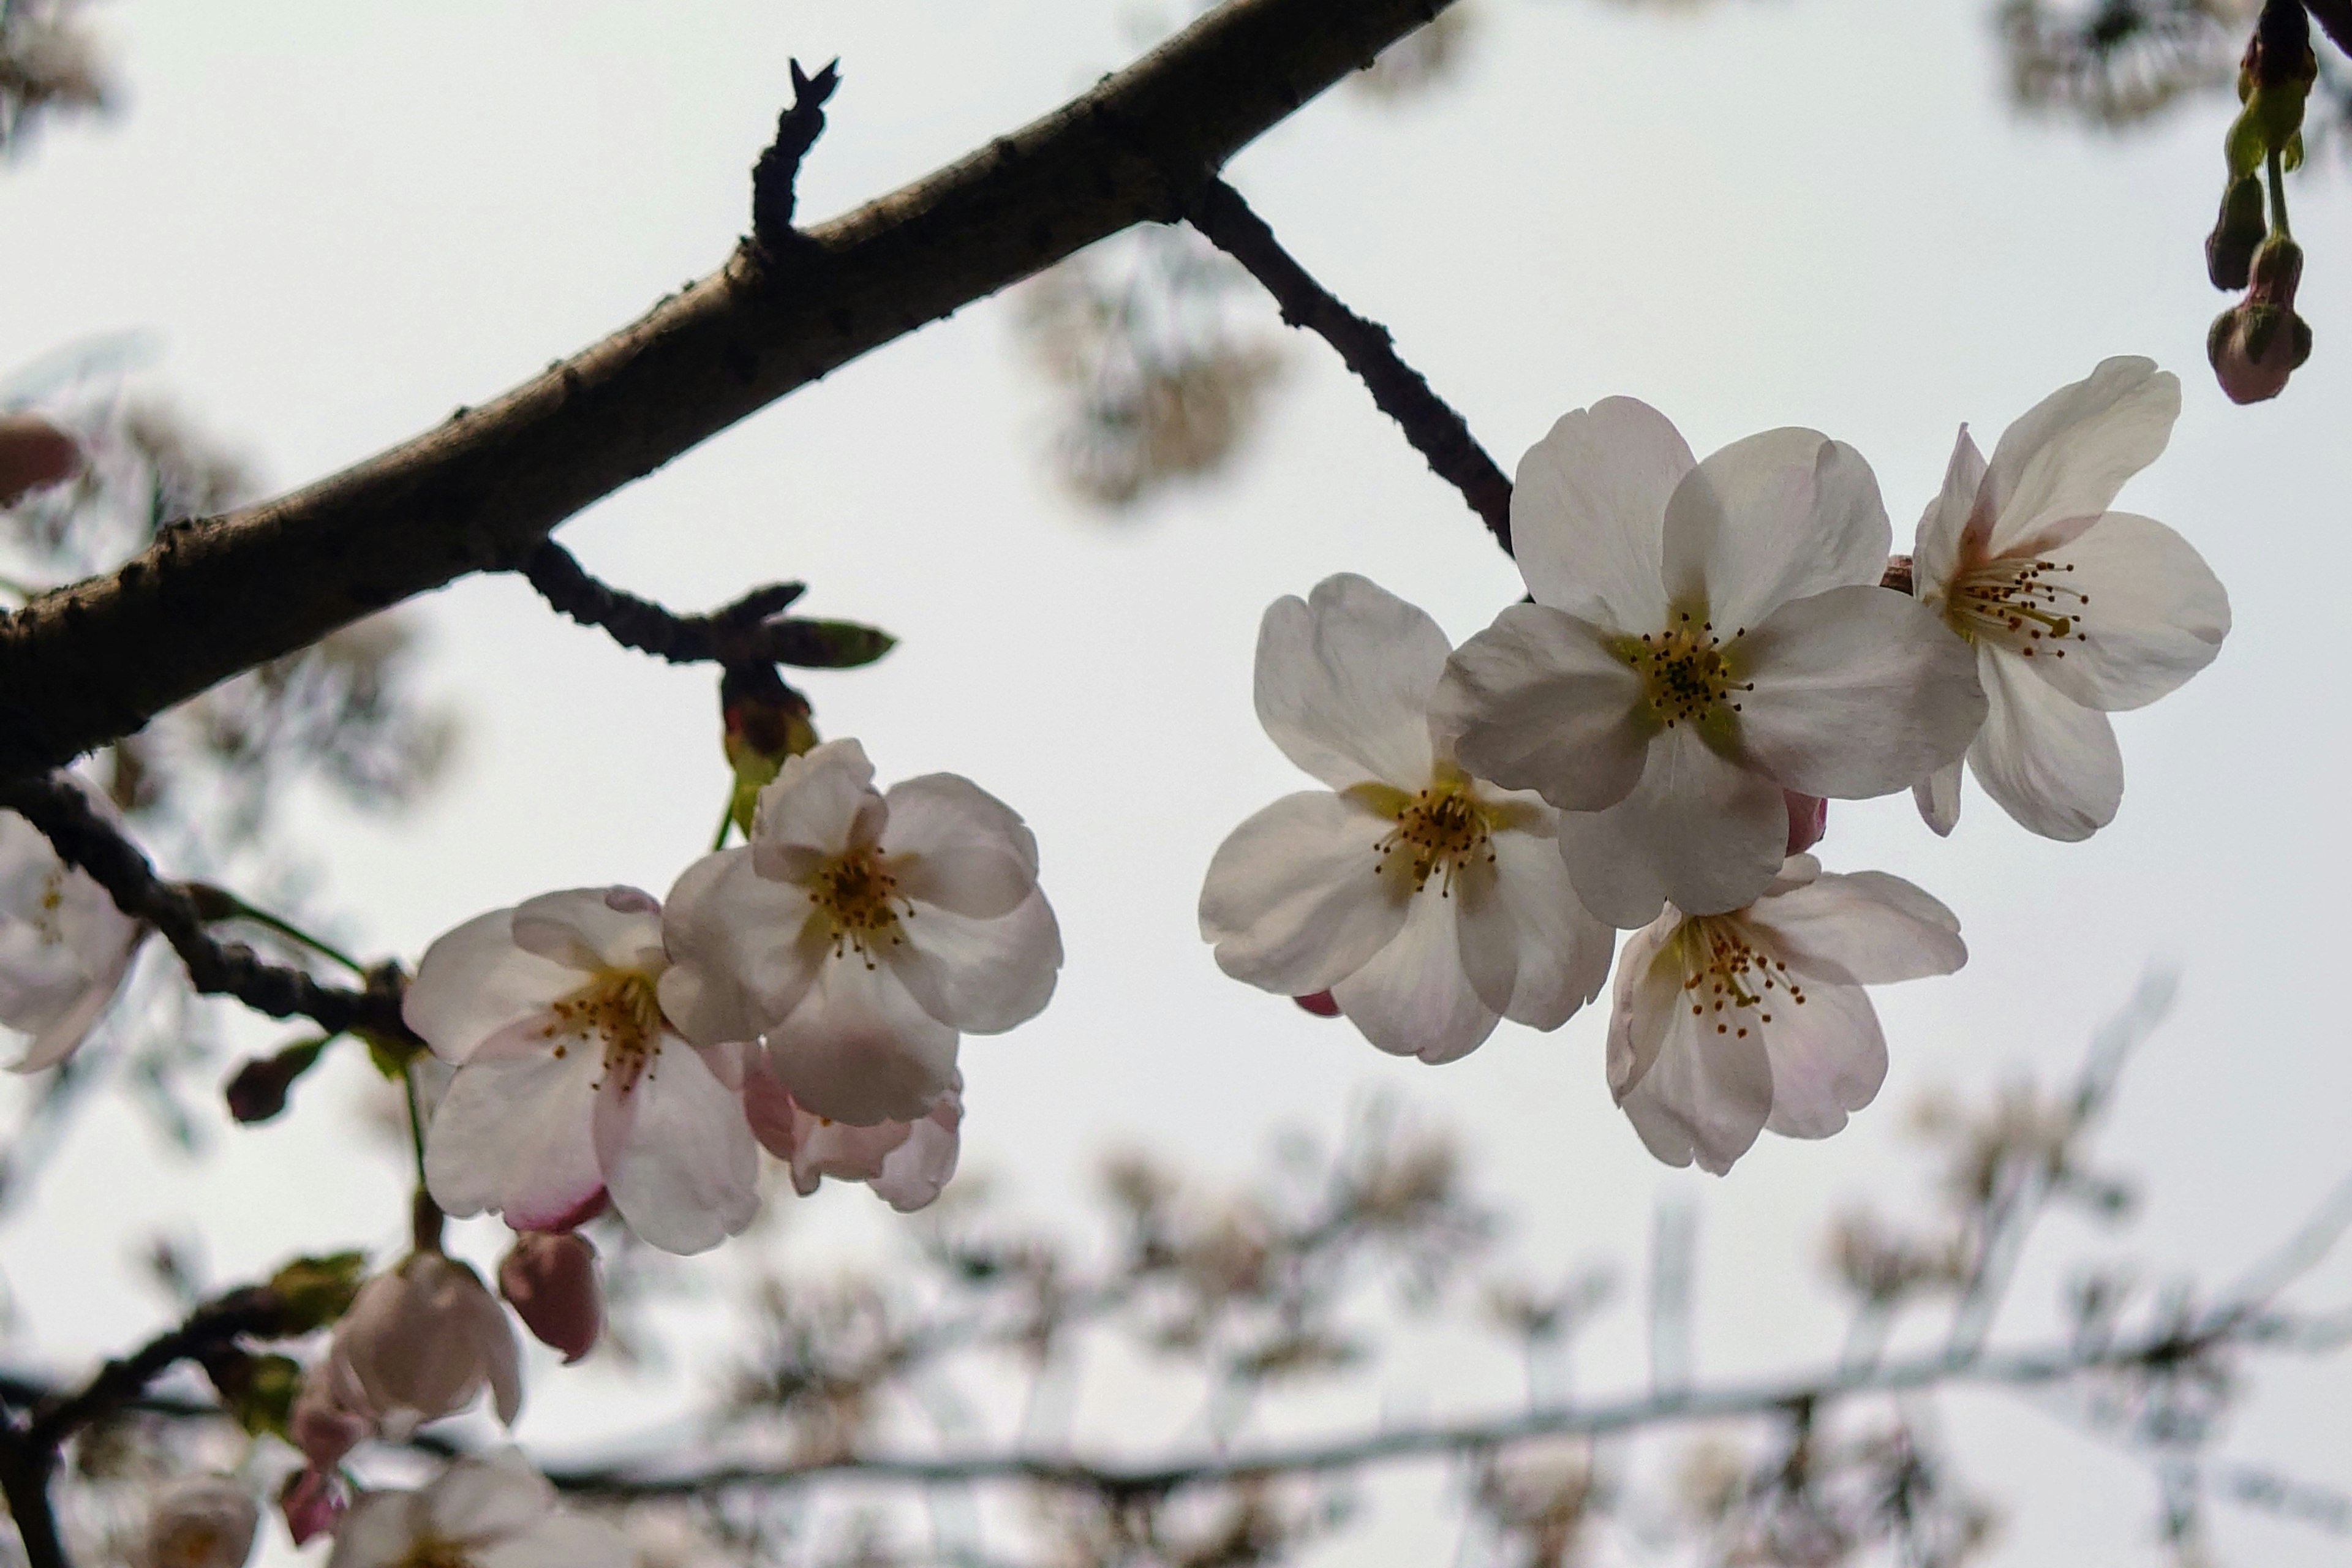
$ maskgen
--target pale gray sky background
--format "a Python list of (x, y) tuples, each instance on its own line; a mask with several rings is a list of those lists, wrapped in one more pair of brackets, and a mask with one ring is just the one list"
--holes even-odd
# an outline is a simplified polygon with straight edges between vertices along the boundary
[[(1640, 1256), (1658, 1194), (1702, 1203), (1701, 1376), (1809, 1364), (1833, 1353), (1840, 1321), (1814, 1268), (1820, 1223), (1846, 1201), (1908, 1198), (1905, 1107), (1925, 1090), (2065, 1071), (2153, 958), (2181, 969), (2181, 1004), (2129, 1076), (2105, 1149), (2142, 1181), (2143, 1219), (2124, 1239), (2062, 1223), (2042, 1238), (2005, 1331), (2043, 1325), (2067, 1263), (2095, 1254), (2225, 1279), (2269, 1247), (2352, 1163), (2345, 1036), (2344, 601), (2352, 475), (2352, 170), (2323, 166), (2296, 184), (2317, 356), (2277, 405), (2231, 408), (2202, 368), (2211, 293), (2198, 248), (2220, 186), (2220, 101), (2124, 139), (2018, 120), (2005, 105), (1984, 0), (1734, 0), (1655, 16), (1592, 0), (1473, 0), (1481, 22), (1458, 83), (1402, 109), (1334, 94), (1246, 152), (1230, 175), (1323, 279), (1396, 337), (1507, 466), (1565, 409), (1623, 392), (1667, 410), (1700, 451), (1776, 424), (1811, 424), (1864, 451), (1906, 542), (1964, 419), (1981, 438), (2108, 353), (2146, 353), (2184, 374), (2187, 404), (2170, 454), (2125, 496), (2196, 542), (2231, 589), (2237, 627), (2213, 668), (2150, 711), (2120, 718), (2129, 784), (2120, 819), (2086, 846), (2042, 843), (1972, 793), (1955, 837), (1937, 841), (1902, 799), (1834, 810), (1824, 859), (1912, 878), (1959, 912), (1974, 957), (1959, 976), (1879, 992), (1895, 1062), (1880, 1103), (1824, 1145), (1767, 1140), (1724, 1182), (1659, 1168), (1609, 1102), (1597, 1011), (1547, 1037), (1508, 1026), (1463, 1064), (1423, 1069), (1219, 976), (1193, 926), (1199, 875), (1225, 831), (1296, 780), (1251, 715), (1253, 629), (1267, 601), (1353, 569), (1425, 605), (1459, 639), (1520, 591), (1516, 573), (1318, 342), (1298, 342), (1275, 415), (1233, 477), (1108, 523), (1065, 499), (1039, 458), (1047, 410), (998, 301), (977, 306), (796, 395), (568, 525), (562, 537), (597, 573), (684, 606), (784, 575), (810, 581), (809, 610), (880, 622), (905, 640), (876, 671), (809, 679), (826, 732), (860, 736), (886, 778), (952, 768), (1004, 797), (1035, 825), (1069, 956), (1055, 1005), (1012, 1037), (967, 1042), (967, 1161), (1039, 1213), (1064, 1213), (1106, 1147), (1134, 1142), (1238, 1177), (1279, 1125), (1336, 1129), (1348, 1105), (1381, 1088), (1465, 1136), (1530, 1268)], [(96, 331), (153, 327), (169, 384), (282, 488), (318, 477), (488, 397), (716, 266), (746, 223), (746, 166), (772, 131), (789, 58), (843, 58), (846, 80), (802, 185), (804, 215), (843, 211), (1048, 108), (1131, 52), (1134, 26), (1101, 0), (120, 0), (100, 10), (130, 95), (118, 121), (56, 132), (1, 180), (0, 366)], [(374, 950), (408, 954), (471, 913), (549, 889), (625, 879), (658, 891), (706, 845), (723, 787), (709, 677), (629, 655), (546, 612), (518, 580), (472, 579), (421, 603), (429, 687), (463, 706), (465, 751), (428, 806), (391, 826), (311, 811), (331, 907)], [(125, 1112), (88, 1121), (0, 1251), (33, 1335), (65, 1356), (116, 1349), (156, 1321), (118, 1240), (158, 1223), (194, 1228), (224, 1278), (300, 1247), (396, 1240), (399, 1168), (350, 1151), (331, 1111), (359, 1079), (352, 1065), (193, 1173)], [(1967, 1475), (2010, 1508), (2002, 1565), (2155, 1562), (2146, 1472), (2029, 1404), (1965, 1396), (1946, 1425)], [(2260, 1373), (2223, 1450), (2320, 1481), (2352, 1481), (2351, 1367)], [(662, 1407), (664, 1394), (538, 1369), (521, 1436), (554, 1452)], [(1437, 1479), (1401, 1483), (1347, 1561), (1424, 1564), (1454, 1550)], [(1391, 1415), (1494, 1407), (1514, 1389), (1435, 1360), (1381, 1375)], [(2338, 1561), (2341, 1542), (2221, 1508), (2225, 1560), (2285, 1565)], [(1620, 1311), (1587, 1342), (1579, 1374), (1593, 1391), (1640, 1384), (1638, 1313)], [(877, 1205), (852, 1189), (803, 1205), (812, 1226), (869, 1237)]]

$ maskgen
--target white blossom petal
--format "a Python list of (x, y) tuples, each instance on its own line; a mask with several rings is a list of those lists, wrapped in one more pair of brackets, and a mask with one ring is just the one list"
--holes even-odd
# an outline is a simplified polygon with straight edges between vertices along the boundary
[(659, 904), (642, 889), (619, 887), (560, 891), (537, 896), (515, 907), (509, 931), (516, 947), (588, 975), (608, 968), (657, 970), (664, 962)]
[(1957, 760), (1914, 784), (1915, 803), (1927, 825), (1940, 837), (1948, 837), (1956, 826), (1960, 813), (1963, 762)]
[(874, 769), (857, 740), (845, 739), (818, 745), (803, 754), (787, 759), (774, 780), (761, 790), (757, 802), (751, 844), (762, 875), (787, 882), (800, 880), (817, 861), (842, 854), (854, 843), (871, 844), (880, 835), (887, 814), (880, 795), (872, 788)]
[(1511, 502), (1514, 554), (1530, 593), (1538, 603), (1614, 629), (1638, 631), (1664, 624), (1668, 609), (1660, 570), (1661, 536), (1667, 503), (1684, 477), (1697, 465), (1687, 445), (1665, 416), (1633, 398), (1612, 397), (1566, 416), (1520, 460)]
[(1590, 912), (1577, 896), (1554, 839), (1523, 832), (1501, 831), (1490, 840), (1496, 859), (1494, 899), (1504, 909), (1516, 941), (1515, 985), (1500, 1011), (1514, 1021), (1546, 1031), (1557, 1028), (1599, 993), (1607, 979), (1615, 939), (1614, 930)]
[(2037, 657), (2030, 662), (2033, 671), (2082, 706), (2111, 712), (2140, 708), (2179, 687), (2213, 660), (2232, 623), (2227, 592), (2194, 547), (2166, 525), (2131, 513), (2107, 512), (2084, 532), (2049, 552), (2046, 558), (2068, 574), (2066, 585), (2088, 596), (2079, 622), (2083, 638), (2063, 643), (2063, 658)]
[(1279, 994), (1298, 995), (1322, 992), (1354, 973), (1391, 940), (1405, 921), (1404, 910), (1390, 881), (1378, 875), (1377, 845), (1393, 827), (1390, 821), (1348, 797), (1315, 790), (1284, 797), (1243, 822), (1218, 849), (1206, 876), (1199, 912), (1202, 939), (1214, 944), (1217, 963), (1228, 975)]
[(551, 1514), (556, 1504), (555, 1489), (518, 1452), (510, 1448), (453, 1462), (421, 1494), (427, 1528), (444, 1540), (472, 1545), (487, 1545), (530, 1530)]
[(1939, 604), (1958, 570), (1963, 539), (1981, 489), (1986, 464), (1965, 423), (1960, 428), (1941, 490), (1924, 513), (1916, 535), (1913, 563), (1915, 593), (1923, 603)]
[(885, 1158), (882, 1173), (869, 1183), (874, 1192), (898, 1213), (916, 1213), (936, 1200), (954, 1175), (960, 1155), (961, 1098), (951, 1090), (926, 1117), (913, 1124), (907, 1139)]
[(476, 917), (438, 938), (428, 948), (403, 997), (403, 1019), (444, 1061), (462, 1065), (484, 1040), (544, 1011), (550, 1004), (578, 988), (588, 977), (578, 968), (521, 949), (513, 939), (513, 909), (501, 909)]
[(958, 774), (936, 773), (901, 782), (884, 795), (888, 813), (886, 850), (898, 894), (910, 900), (981, 921), (1003, 916), (1030, 897), (1036, 888), (1037, 853), (1034, 836), (1012, 808)]
[(1742, 698), (1738, 727), (1739, 748), (1747, 761), (1789, 789), (1832, 798), (1864, 799), (1903, 789), (1961, 756), (1984, 722), (1987, 706), (1969, 645), (1909, 596), (1871, 584), (1839, 588), (1786, 604), (1748, 634), (1740, 646), (1740, 666), (1753, 686)]
[(1669, 503), (1664, 521), (1663, 567), (1664, 584), (1678, 609), (1705, 612), (1727, 639), (1742, 627), (1754, 628), (1783, 604), (1842, 586), (1877, 583), (1885, 566), (1892, 533), (1874, 473), (1858, 453), (1811, 430), (1783, 428), (1748, 437), (1711, 455), (1681, 482)]
[(1425, 613), (1361, 576), (1342, 573), (1318, 583), (1307, 602), (1291, 595), (1274, 602), (1262, 618), (1255, 661), (1255, 693), (1257, 714), (1267, 733), (1293, 763), (1337, 791), (1369, 781), (1412, 792), (1426, 782), (1433, 763), (1426, 708), (1451, 647), (1444, 633)]
[(1948, 907), (1915, 885), (1884, 872), (1865, 871), (1848, 874), (1821, 874), (1808, 883), (1759, 901), (1747, 914), (1748, 923), (1763, 932), (1774, 952), (1801, 979), (1848, 987), (1889, 983), (1957, 972), (1968, 959), (1958, 919)]
[(1343, 1014), (1381, 1050), (1433, 1064), (1448, 1063), (1470, 1053), (1492, 1033), (1499, 1016), (1482, 1002), (1464, 969), (1454, 901), (1441, 895), (1433, 883), (1410, 900), (1402, 930), (1369, 963), (1328, 989)]
[(563, 1058), (549, 1054), (470, 1065), (458, 1070), (428, 1123), (425, 1164), (428, 1189), (442, 1209), (459, 1216), (497, 1210), (517, 1229), (543, 1228), (574, 1211), (604, 1184), (591, 1131), (601, 1062), (577, 1042)]
[(803, 888), (760, 876), (752, 849), (737, 847), (706, 856), (688, 868), (672, 889), (664, 910), (663, 930), (672, 963), (657, 982), (662, 1010), (688, 1039), (704, 1045), (751, 1040), (798, 1007), (833, 949), (831, 931)]
[(1770, 1067), (1770, 1110), (1765, 1127), (1778, 1135), (1805, 1139), (1827, 1138), (1844, 1128), (1850, 1113), (1866, 1107), (1876, 1096), (1887, 1070), (1887, 1053), (1879, 1020), (1866, 993), (1859, 986), (1831, 984), (1808, 989), (1804, 1005), (1777, 1008), (1774, 1022), (1759, 1030)]
[(1592, 623), (1539, 605), (1507, 606), (1490, 627), (1467, 640), (1451, 658), (1432, 703), (1432, 726), (1452, 738), (1463, 767), (1507, 789), (1532, 789), (1562, 810), (1601, 811), (1624, 799), (1640, 779), (1657, 725), (1632, 665), (1609, 648), (1612, 634)]
[(632, 1082), (617, 1077), (607, 1081), (595, 1104), (594, 1128), (597, 1153), (614, 1205), (634, 1232), (651, 1246), (682, 1256), (702, 1252), (747, 1227), (757, 1210), (757, 1150), (740, 1101), (698, 1049), (671, 1035)]
[(556, 1512), (522, 1534), (506, 1539), (481, 1551), (476, 1557), (476, 1568), (636, 1568), (644, 1560), (627, 1536), (608, 1522)]
[(982, 921), (931, 905), (921, 908), (904, 921), (905, 944), (890, 949), (885, 961), (921, 1006), (936, 1019), (963, 1032), (988, 1035), (1007, 1031), (1042, 1012), (1055, 992), (1064, 954), (1056, 920), (1041, 889), (1034, 889), (1023, 901), (1004, 915)]
[(2117, 357), (2104, 361), (2088, 378), (2057, 391), (2011, 425), (1999, 442), (1989, 465), (1979, 517), (1990, 522), (1984, 552), (1989, 554), (2040, 553), (2067, 528), (2105, 513), (2124, 483), (2162, 454), (2180, 408), (2179, 379), (2145, 358)]
[(425, 1527), (425, 1507), (419, 1493), (404, 1491), (377, 1491), (359, 1496), (336, 1528), (326, 1568), (393, 1568), (408, 1555)]
[(765, 1037), (768, 1067), (801, 1107), (817, 1115), (856, 1125), (919, 1119), (954, 1080), (959, 1034), (924, 1010), (888, 965), (873, 967), (853, 953), (826, 963), (798, 1009)]
[(1591, 913), (1624, 930), (1646, 925), (1668, 900), (1690, 913), (1712, 913), (1743, 907), (1762, 893), (1780, 866), (1787, 839), (1787, 809), (1779, 785), (1716, 754), (1689, 725), (1665, 731), (1654, 745), (1639, 785), (1618, 805), (1600, 813), (1563, 813), (1559, 845), (1578, 894)]
[(2083, 840), (2113, 819), (2123, 792), (2122, 763), (2111, 724), (2105, 714), (2080, 705), (2026, 670), (2023, 660), (1990, 647), (1980, 651), (1979, 669), (1990, 704), (1987, 723), (1968, 753), (1969, 765), (1988, 795), (2022, 826), (2044, 837), (2063, 841)]
[(1652, 1068), (1684, 1004), (1685, 974), (1671, 947), (1682, 919), (1677, 911), (1673, 911), (1628, 936), (1617, 965), (1606, 1058), (1607, 1079), (1613, 1099), (1622, 1103), (1629, 1090)]
[(1618, 1102), (1654, 1156), (1675, 1167), (1696, 1163), (1712, 1173), (1722, 1175), (1751, 1147), (1770, 1116), (1774, 1099), (1773, 1068), (1762, 1037), (1717, 1034), (1679, 1005), (1665, 1007), (1667, 1022), (1648, 1070), (1620, 1094)]

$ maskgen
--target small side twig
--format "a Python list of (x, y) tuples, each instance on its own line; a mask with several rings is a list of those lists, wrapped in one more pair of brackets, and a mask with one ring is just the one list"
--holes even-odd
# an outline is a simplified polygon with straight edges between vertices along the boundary
[(592, 575), (561, 545), (548, 540), (533, 550), (520, 571), (553, 609), (582, 625), (604, 630), (621, 645), (678, 664), (721, 661), (746, 650), (740, 646), (769, 618), (795, 602), (804, 591), (804, 584), (791, 583), (763, 585), (721, 609), (707, 615), (682, 615), (609, 585)]
[(1438, 476), (1456, 488), (1507, 554), (1512, 549), (1510, 517), (1511, 482), (1473, 436), (1463, 417), (1431, 389), (1425, 378), (1399, 357), (1387, 329), (1355, 313), (1325, 289), (1284, 248), (1273, 232), (1230, 184), (1213, 179), (1192, 199), (1186, 216), (1199, 232), (1252, 273), (1277, 301), (1286, 322), (1315, 331), (1330, 343)]
[(366, 990), (325, 985), (301, 970), (264, 961), (246, 944), (218, 942), (210, 934), (199, 898), (186, 886), (160, 878), (142, 851), (94, 809), (80, 791), (60, 775), (42, 777), (0, 780), (0, 807), (18, 812), (47, 837), (62, 859), (89, 874), (124, 912), (154, 927), (178, 953), (196, 991), (231, 996), (272, 1017), (309, 1017), (331, 1033), (362, 1030), (393, 1039), (414, 1040), (400, 1015), (404, 979), (395, 964), (372, 970)]
[(793, 225), (797, 201), (796, 183), (802, 163), (825, 126), (824, 106), (840, 85), (837, 58), (813, 75), (804, 74), (797, 60), (789, 63), (795, 100), (780, 116), (775, 141), (761, 153), (753, 169), (753, 249), (760, 261), (773, 262), (797, 236)]

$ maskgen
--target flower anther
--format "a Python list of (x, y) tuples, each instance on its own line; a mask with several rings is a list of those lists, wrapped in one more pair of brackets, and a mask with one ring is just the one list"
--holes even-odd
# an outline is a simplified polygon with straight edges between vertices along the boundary
[(2001, 558), (1983, 561), (1963, 568), (1952, 586), (1945, 605), (1947, 624), (1969, 641), (1989, 640), (2029, 658), (2042, 651), (2060, 659), (2066, 656), (2065, 642), (2087, 642), (2085, 622), (2091, 597), (2065, 579), (2076, 566), (2041, 559)]
[(1656, 720), (1667, 730), (1686, 722), (1717, 734), (1728, 730), (1732, 715), (1742, 709), (1735, 696), (1753, 689), (1753, 683), (1739, 680), (1735, 646), (1747, 636), (1747, 627), (1739, 627), (1727, 638), (1717, 639), (1712, 621), (1688, 611), (1679, 611), (1664, 631), (1620, 640), (1617, 652), (1642, 679), (1644, 697)]
[(1688, 919), (1675, 936), (1685, 977), (1682, 983), (1692, 1016), (1706, 1021), (1712, 1015), (1714, 1033), (1746, 1039), (1753, 1026), (1772, 1024), (1775, 991), (1787, 999), (1785, 1005), (1802, 1006), (1807, 999), (1802, 986), (1784, 962), (1752, 943), (1738, 919), (1717, 916)]
[(629, 1094), (659, 1058), (665, 1026), (656, 993), (657, 976), (641, 969), (609, 967), (597, 970), (586, 984), (550, 1005), (541, 1036), (555, 1042), (551, 1052), (559, 1058), (568, 1056), (571, 1042), (600, 1041), (603, 1047), (603, 1072), (594, 1088), (613, 1080), (622, 1095)]
[(915, 915), (913, 901), (897, 893), (898, 882), (875, 845), (853, 844), (846, 851), (824, 862), (807, 880), (807, 897), (830, 926), (832, 952), (836, 959), (855, 952), (869, 971), (877, 968), (877, 954), (906, 942), (900, 921)]

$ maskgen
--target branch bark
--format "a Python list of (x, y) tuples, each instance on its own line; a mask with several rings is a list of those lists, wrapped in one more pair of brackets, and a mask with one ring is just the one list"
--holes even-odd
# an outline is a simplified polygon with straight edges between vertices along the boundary
[(294, 650), (373, 612), (471, 572), (515, 566), (561, 521), (789, 392), (868, 352), (1140, 221), (1174, 221), (1234, 153), (1453, 0), (1232, 0), (1148, 56), (1056, 111), (923, 180), (825, 225), (765, 262), (741, 247), (718, 273), (656, 305), (645, 318), (481, 407), (304, 490), (223, 517), (175, 525), (120, 571), (43, 596), (0, 622), (0, 775), (56, 768), (227, 677)]

